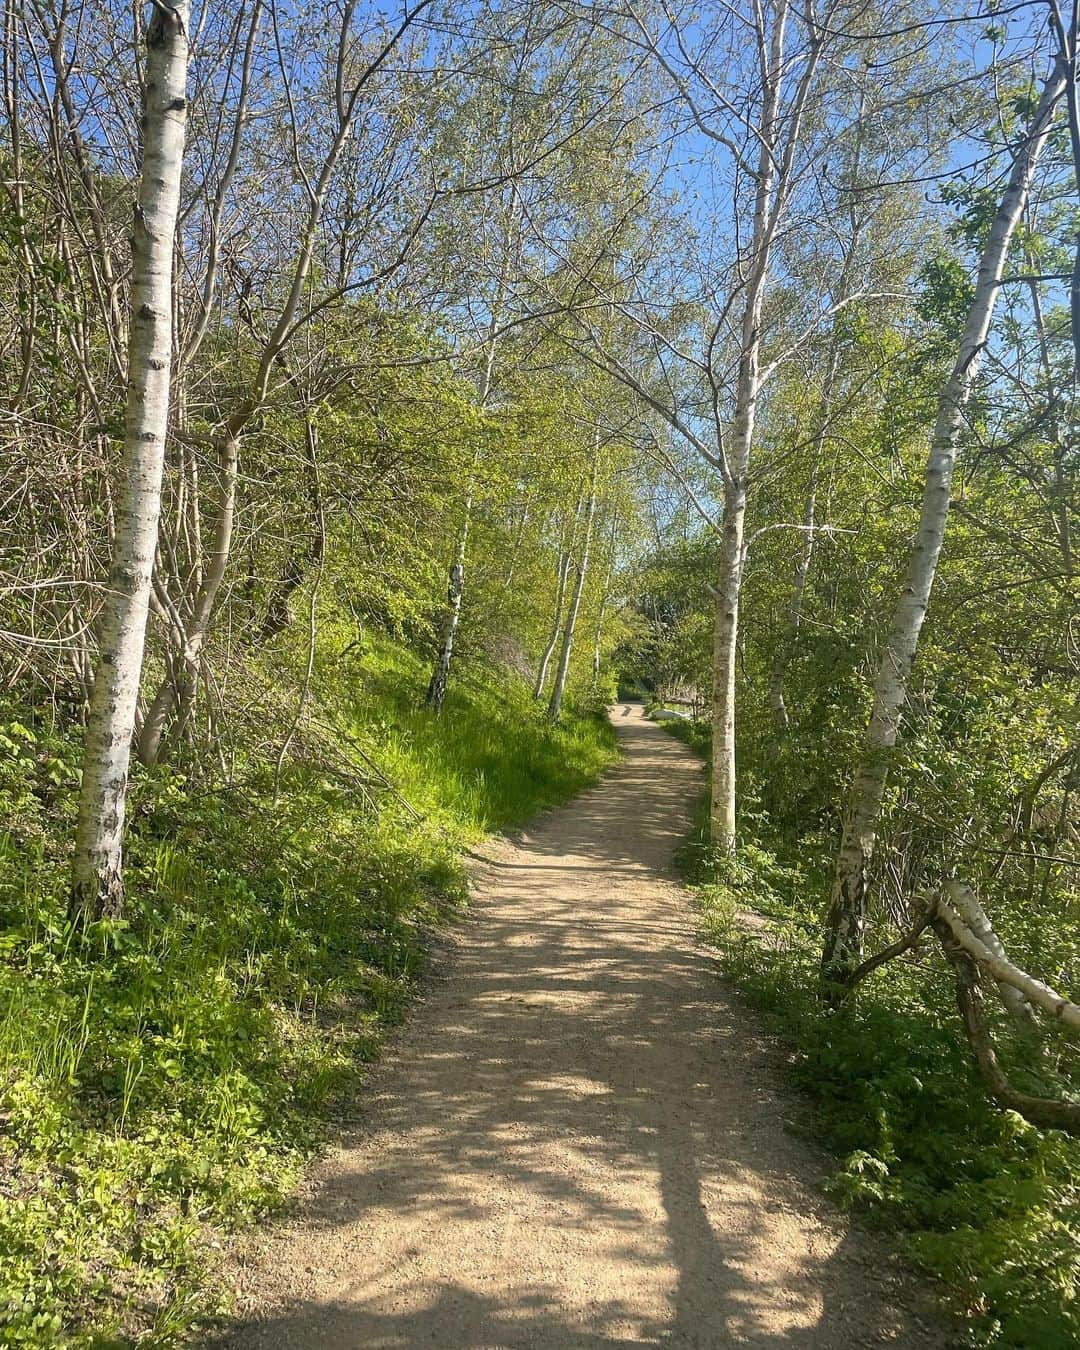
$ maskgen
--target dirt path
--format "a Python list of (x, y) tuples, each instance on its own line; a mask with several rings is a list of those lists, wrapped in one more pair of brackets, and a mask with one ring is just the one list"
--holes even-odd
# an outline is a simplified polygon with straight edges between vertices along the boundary
[(425, 998), (374, 1077), (361, 1128), (318, 1166), (295, 1224), (266, 1239), (242, 1291), (252, 1319), (230, 1341), (244, 1350), (362, 1350), (639, 1347), (931, 1347), (946, 1343), (920, 1319), (884, 1248), (864, 1234), (849, 1233), (813, 1188), (823, 1161), (784, 1127), (801, 1110), (778, 1081), (777, 1054), (729, 1001), (694, 937), (686, 900), (671, 876), (669, 863), (701, 784), (700, 764), (677, 742), (623, 705), (613, 711), (626, 757), (597, 788), (538, 821), (528, 835), (490, 847), (470, 915), (438, 960)]

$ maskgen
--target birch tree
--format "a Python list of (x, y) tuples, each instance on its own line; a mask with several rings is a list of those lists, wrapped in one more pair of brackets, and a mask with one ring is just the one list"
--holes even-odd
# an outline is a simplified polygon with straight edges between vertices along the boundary
[(866, 918), (868, 871), (874, 852), (877, 820), (919, 639), (931, 597), (949, 515), (952, 478), (964, 425), (964, 414), (987, 342), (1011, 241), (1021, 216), (1067, 80), (1064, 62), (1056, 58), (1029, 123), (1012, 149), (1012, 164), (1004, 191), (980, 257), (974, 290), (953, 367), (940, 392), (928, 456), (920, 516), (915, 539), (875, 682), (873, 703), (860, 760), (849, 793), (826, 924), (821, 968), (826, 981), (839, 982), (861, 959)]
[[(285, 239), (284, 290), (277, 312), (261, 339), (251, 378), (218, 413), (211, 437), (217, 473), (217, 497), (204, 560), (199, 540), (197, 565), (177, 579), (177, 594), (161, 597), (174, 645), (168, 669), (148, 707), (138, 741), (139, 758), (148, 766), (157, 762), (167, 726), (176, 713), (182, 722), (189, 716), (198, 685), (204, 653), (231, 556), (236, 521), (239, 463), (243, 438), (253, 419), (263, 410), (277, 385), (290, 383), (281, 361), (289, 346), (329, 301), (325, 291), (312, 295), (312, 274), (320, 259), (328, 204), (366, 102), (386, 63), (403, 45), (433, 0), (418, 0), (367, 49), (355, 31), (358, 4), (349, 0), (343, 8), (324, 71), (332, 96), (332, 111), (318, 128), (300, 121), (291, 81), (303, 79), (286, 65), (278, 26), (273, 27), (289, 135), (286, 142), (301, 204), (299, 218), (290, 222), (293, 237)], [(430, 198), (413, 219), (397, 226), (398, 255), (391, 250), (382, 260), (366, 259), (371, 272), (396, 271), (433, 206)], [(336, 289), (342, 295), (372, 282), (372, 275), (358, 276), (351, 270)], [(387, 217), (392, 197), (385, 183), (370, 205)], [(217, 273), (213, 258), (204, 283), (203, 310), (209, 306)], [(236, 119), (237, 137), (245, 122), (246, 86), (242, 84)], [(227, 158), (224, 173), (231, 181), (239, 148)], [(257, 33), (257, 7), (247, 34), (249, 44)], [(190, 341), (201, 344), (204, 330), (196, 326)], [(307, 150), (311, 141), (322, 151), (311, 158)], [(405, 153), (406, 164), (416, 152), (410, 144)]]
[(142, 166), (133, 229), (127, 396), (122, 493), (108, 590), (100, 622), (100, 647), (87, 726), (72, 876), (71, 910), (74, 917), (119, 917), (124, 907), (123, 852), (126, 789), (142, 667), (158, 530), (169, 404), (173, 330), (173, 256), (186, 131), (189, 4), (184, 0), (172, 5), (156, 0), (146, 30)]
[(550, 663), (556, 649), (562, 627), (565, 598), (573, 556), (577, 523), (584, 499), (582, 494), (577, 500), (569, 523), (566, 528), (568, 537), (560, 542), (556, 575), (556, 586), (550, 632), (539, 661), (533, 691), (534, 699), (539, 700), (545, 691)]
[(600, 429), (598, 424), (594, 432), (592, 461), (590, 465), (588, 488), (583, 510), (581, 536), (573, 564), (574, 580), (562, 636), (557, 666), (547, 710), (547, 717), (553, 723), (557, 723), (561, 715), (573, 649), (575, 632), (589, 567), (593, 527), (596, 511), (601, 449)]
[[(710, 827), (714, 843), (733, 849), (736, 835), (736, 674), (740, 601), (745, 563), (745, 526), (760, 403), (767, 383), (788, 356), (774, 331), (771, 353), (765, 347), (779, 316), (769, 309), (778, 247), (793, 202), (815, 176), (815, 167), (844, 136), (847, 124), (822, 129), (829, 83), (852, 55), (843, 24), (852, 15), (840, 2), (801, 10), (782, 0), (774, 6), (731, 11), (703, 26), (692, 11), (664, 5), (658, 19), (633, 5), (625, 6), (629, 40), (656, 65), (674, 96), (675, 131), (705, 145), (704, 158), (730, 186), (731, 218), (688, 226), (702, 259), (648, 278), (646, 266), (621, 279), (619, 311), (639, 328), (638, 360), (632, 362), (593, 332), (604, 369), (625, 383), (680, 436), (713, 479), (706, 496), (723, 502), (717, 532), (711, 704), (712, 744)], [(674, 326), (658, 319), (671, 292), (699, 318), (696, 334), (676, 313)], [(808, 318), (806, 337), (815, 333), (837, 307), (826, 304)]]

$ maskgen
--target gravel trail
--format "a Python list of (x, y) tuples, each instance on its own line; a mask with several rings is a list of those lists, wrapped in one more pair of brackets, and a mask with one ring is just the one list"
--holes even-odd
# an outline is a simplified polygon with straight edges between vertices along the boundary
[(624, 757), (597, 787), (536, 821), (526, 834), (486, 846), (469, 915), (437, 952), (425, 992), (368, 1084), (359, 1122), (315, 1168), (293, 1221), (263, 1236), (240, 1274), (242, 1315), (227, 1344), (238, 1350), (399, 1350), (431, 1346), (451, 1350), (628, 1350), (632, 1347), (765, 1347), (801, 1350), (944, 1346), (948, 1337), (882, 1241), (848, 1226), (816, 1189), (826, 1161), (789, 1127), (805, 1110), (783, 1085), (779, 1053), (719, 981), (707, 953), (695, 944), (692, 914), (670, 866), (703, 780), (699, 761), (630, 704), (611, 710)]

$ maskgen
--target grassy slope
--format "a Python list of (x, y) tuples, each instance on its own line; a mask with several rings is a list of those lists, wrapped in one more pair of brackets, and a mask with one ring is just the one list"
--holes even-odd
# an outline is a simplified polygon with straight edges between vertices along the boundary
[[(209, 1269), (222, 1233), (271, 1209), (287, 1194), (335, 1101), (358, 1090), (385, 1025), (399, 1017), (423, 954), (425, 931), (464, 900), (461, 843), (572, 795), (614, 758), (612, 732), (597, 718), (569, 717), (564, 727), (549, 729), (519, 681), (477, 670), (461, 673), (439, 720), (419, 709), (426, 672), (409, 652), (382, 643), (320, 668), (321, 715), (338, 725), (343, 758), (289, 765), (276, 804), (266, 766), (252, 764), (232, 791), (208, 791), (164, 771), (133, 786), (129, 921), (99, 927), (89, 948), (73, 946), (62, 919), (78, 745), (27, 715), (0, 714), (0, 811), (10, 830), (0, 841), (0, 1327), (0, 1344), (41, 1348), (172, 1344), (218, 1301)], [(375, 751), (399, 790), (426, 818), (420, 825), (393, 795), (378, 792), (375, 810), (358, 778), (357, 745)]]
[[(683, 852), (684, 865), (701, 905), (705, 929), (728, 975), (795, 1048), (795, 1073), (801, 1086), (816, 1099), (820, 1136), (839, 1156), (830, 1191), (838, 1202), (901, 1232), (911, 1257), (944, 1282), (958, 1308), (970, 1316), (971, 1344), (1029, 1350), (1070, 1350), (1080, 1344), (1080, 1144), (1062, 1134), (1040, 1131), (989, 1103), (971, 1065), (947, 977), (930, 948), (918, 962), (895, 962), (869, 980), (851, 1007), (838, 1014), (825, 1013), (817, 998), (816, 921), (830, 874), (831, 857), (807, 851), (797, 863), (781, 863), (764, 848), (744, 842), (735, 863), (719, 863), (702, 843), (705, 820)], [(765, 911), (772, 921), (768, 947), (733, 920), (737, 908)], [(707, 753), (708, 735), (686, 724), (664, 723), (666, 729), (701, 753)]]

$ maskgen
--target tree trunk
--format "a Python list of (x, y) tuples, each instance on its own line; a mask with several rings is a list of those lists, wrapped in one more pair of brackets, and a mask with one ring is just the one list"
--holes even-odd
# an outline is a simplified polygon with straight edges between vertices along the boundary
[(143, 659), (159, 523), (172, 356), (172, 267), (186, 125), (187, 39), (188, 1), (181, 0), (170, 9), (155, 8), (148, 25), (143, 160), (134, 220), (123, 490), (107, 593), (101, 620), (100, 647), (87, 728), (72, 874), (71, 917), (118, 917), (124, 906), (122, 859), (126, 789)]
[[(757, 178), (754, 193), (753, 226), (745, 259), (746, 293), (740, 324), (741, 349), (736, 379), (731, 450), (724, 469), (724, 512), (717, 584), (714, 634), (712, 698), (710, 840), (724, 850), (734, 850), (736, 834), (736, 699), (735, 684), (740, 594), (745, 561), (744, 533), (747, 489), (761, 387), (761, 343), (762, 323), (772, 244), (784, 208), (784, 176), (774, 156), (777, 131), (776, 120), (784, 71), (784, 44), (789, 7), (781, 2), (774, 16), (767, 59), (762, 52), (763, 96)], [(775, 194), (778, 172), (781, 191)], [(718, 445), (723, 443), (718, 424)]]
[(473, 494), (471, 486), (465, 502), (464, 518), (456, 549), (455, 559), (449, 571), (447, 601), (439, 652), (426, 694), (426, 705), (437, 713), (441, 711), (447, 690), (449, 674), (460, 616), (464, 588), (467, 547), (471, 524)]
[(712, 759), (710, 833), (711, 841), (726, 850), (734, 849), (736, 830), (736, 731), (735, 684), (739, 609), (744, 557), (745, 490), (735, 482), (725, 488), (718, 581), (715, 591), (712, 709)]
[(609, 554), (598, 607), (594, 632), (592, 670), (592, 691), (595, 698), (598, 690), (601, 666), (601, 647), (605, 617), (610, 597), (610, 593), (615, 565), (615, 549), (618, 526), (618, 511), (613, 511), (612, 516), (609, 543)]
[(550, 634), (539, 664), (533, 694), (534, 699), (538, 700), (542, 697), (546, 683), (550, 662), (558, 644), (559, 634), (562, 626), (563, 608), (574, 546), (574, 529), (583, 504), (583, 494), (578, 497), (569, 529), (570, 536), (565, 547), (560, 553), (556, 595)]
[(557, 585), (551, 630), (539, 664), (533, 692), (534, 699), (538, 700), (542, 697), (546, 683), (549, 666), (557, 644), (562, 623), (563, 608), (571, 561), (571, 551), (567, 549), (561, 552), (560, 556)]
[(211, 548), (191, 619), (187, 625), (183, 648), (174, 664), (174, 670), (163, 681), (150, 705), (138, 741), (138, 756), (143, 765), (154, 766), (159, 758), (164, 732), (175, 711), (183, 724), (190, 716), (200, 673), (202, 655), (218, 594), (226, 572), (235, 520), (239, 443), (238, 438), (229, 431), (219, 446), (219, 510)]
[(574, 634), (586, 579), (590, 552), (592, 528), (595, 514), (599, 452), (599, 430), (597, 430), (594, 446), (594, 455), (588, 497), (585, 510), (584, 533), (579, 557), (575, 567), (575, 583), (564, 628), (559, 660), (547, 711), (547, 717), (553, 724), (559, 721), (565, 692), (573, 646)]
[[(453, 562), (449, 570), (447, 601), (439, 652), (426, 694), (425, 705), (440, 713), (445, 698), (461, 610), (465, 580), (465, 563), (473, 509), (477, 471), (482, 447), (478, 445), (473, 456), (464, 506), (463, 521)], [(482, 415), (486, 410), (492, 387), (498, 339), (497, 328), (501, 288), (505, 283), (505, 273), (490, 321), (484, 361), (479, 382), (479, 407)]]
[(860, 763), (850, 790), (825, 932), (821, 971), (826, 982), (839, 982), (861, 959), (867, 907), (867, 877), (875, 846), (877, 820), (921, 628), (926, 615), (949, 512), (951, 482), (964, 413), (987, 337), (1011, 238), (1023, 211), (1034, 171), (1066, 81), (1060, 62), (1047, 80), (1032, 121), (1017, 148), (1008, 183), (980, 259), (977, 282), (954, 367), (940, 395), (927, 465), (925, 486), (917, 537), (875, 684), (873, 705)]

